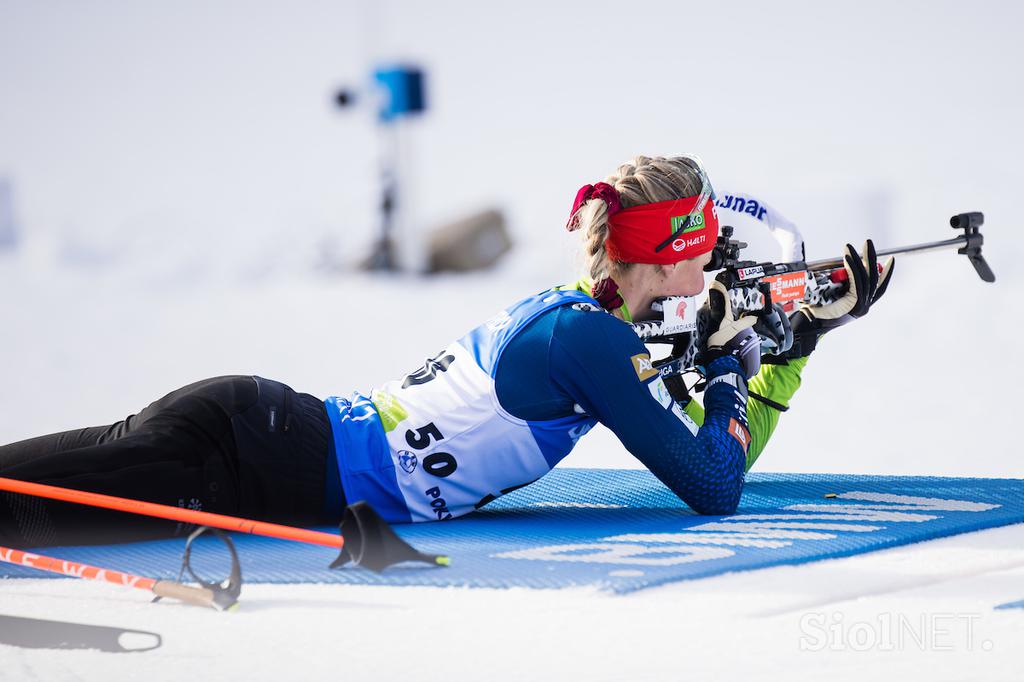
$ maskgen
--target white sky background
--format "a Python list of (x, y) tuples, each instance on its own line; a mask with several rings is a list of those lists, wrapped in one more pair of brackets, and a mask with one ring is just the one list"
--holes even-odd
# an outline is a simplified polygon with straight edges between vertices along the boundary
[(69, 236), (88, 253), (110, 259), (138, 240), (151, 249), (176, 235), (224, 245), (229, 236), (255, 243), (331, 233), (351, 250), (375, 221), (376, 163), (372, 117), (366, 109), (341, 113), (330, 104), (336, 86), (362, 83), (374, 59), (410, 59), (428, 67), (430, 113), (411, 128), (410, 226), (420, 229), (493, 202), (505, 208), (527, 245), (567, 249), (560, 225), (578, 185), (600, 179), (632, 154), (700, 153), (717, 185), (761, 194), (804, 227), (811, 257), (832, 255), (843, 241), (869, 235), (918, 241), (946, 236), (945, 220), (956, 211), (984, 209), (989, 220), (993, 268), (1009, 277), (1008, 254), (1020, 252), (1014, 198), (1024, 179), (1020, 166), (1024, 99), (1018, 70), (1024, 56), (1017, 34), (1024, 12), (1016, 3), (758, 2), (549, 3), (387, 2), (30, 2), (1, 1), (0, 16), (0, 174), (12, 178), (21, 232)]

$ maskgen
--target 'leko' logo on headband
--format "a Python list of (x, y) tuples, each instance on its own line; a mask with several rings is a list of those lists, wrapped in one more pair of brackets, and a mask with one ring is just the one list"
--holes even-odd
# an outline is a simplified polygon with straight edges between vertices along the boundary
[(689, 214), (681, 216), (674, 216), (670, 218), (671, 229), (672, 233), (680, 232), (685, 233), (702, 229), (705, 223), (703, 214), (698, 214), (692, 215)]

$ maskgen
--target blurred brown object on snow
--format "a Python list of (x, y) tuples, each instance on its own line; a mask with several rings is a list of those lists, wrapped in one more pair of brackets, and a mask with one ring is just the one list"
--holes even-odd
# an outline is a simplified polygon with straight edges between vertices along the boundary
[(498, 209), (488, 209), (460, 220), (444, 225), (433, 232), (428, 240), (426, 272), (457, 271), (462, 272), (486, 268), (493, 264), (512, 247), (512, 241), (508, 232), (504, 215)]

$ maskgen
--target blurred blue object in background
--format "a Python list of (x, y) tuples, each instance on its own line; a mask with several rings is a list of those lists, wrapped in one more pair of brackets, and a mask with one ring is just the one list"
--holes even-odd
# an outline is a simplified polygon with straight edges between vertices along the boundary
[(18, 236), (14, 218), (13, 201), (13, 192), (11, 182), (4, 178), (0, 178), (0, 249), (12, 249), (17, 246)]
[(377, 68), (374, 73), (374, 80), (383, 88), (385, 96), (381, 101), (378, 113), (379, 119), (382, 123), (387, 123), (406, 115), (421, 113), (426, 110), (424, 79), (423, 69), (408, 66), (389, 66)]

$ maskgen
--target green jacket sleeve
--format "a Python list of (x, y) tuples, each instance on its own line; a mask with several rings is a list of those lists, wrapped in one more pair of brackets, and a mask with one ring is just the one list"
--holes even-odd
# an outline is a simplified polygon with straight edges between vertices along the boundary
[[(788, 408), (789, 402), (801, 384), (801, 373), (808, 360), (805, 357), (789, 361), (783, 365), (762, 365), (760, 372), (747, 384), (750, 391)], [(763, 451), (776, 427), (781, 413), (777, 410), (751, 397), (747, 406), (747, 413), (751, 436), (751, 443), (746, 456), (746, 470), (749, 470)], [(704, 414), (702, 406), (696, 400), (690, 400), (683, 410), (698, 424), (703, 424)]]

